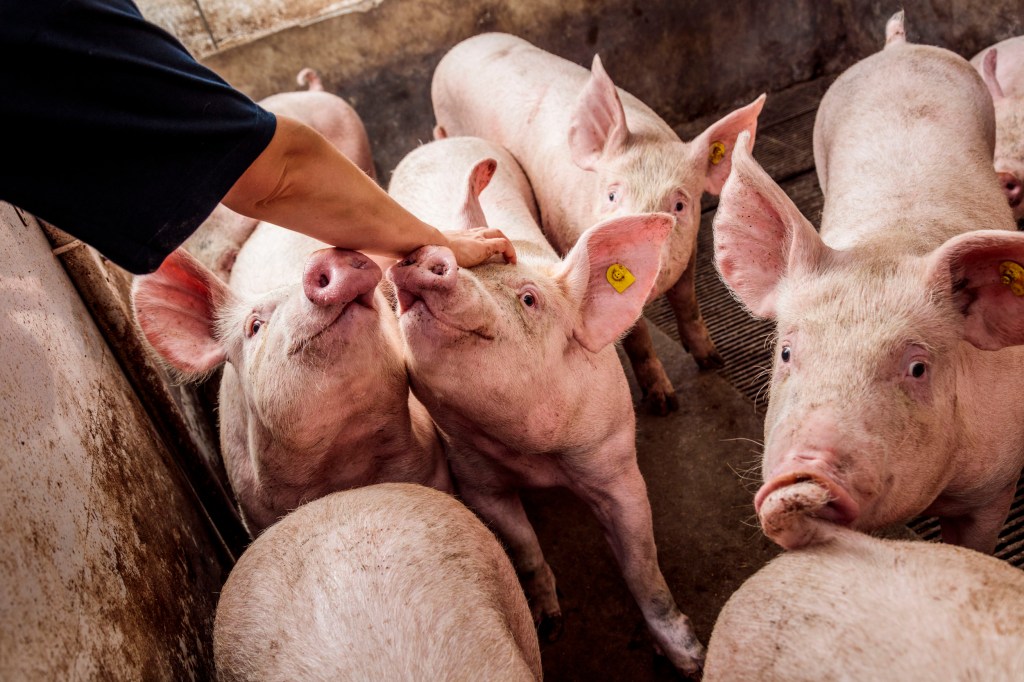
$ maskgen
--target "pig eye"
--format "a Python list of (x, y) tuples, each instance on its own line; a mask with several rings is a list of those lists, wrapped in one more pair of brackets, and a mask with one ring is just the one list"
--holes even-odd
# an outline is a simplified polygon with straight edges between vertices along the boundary
[(782, 361), (786, 363), (790, 362), (792, 352), (790, 346), (783, 346), (781, 350), (780, 357)]
[(675, 212), (680, 213), (685, 209), (685, 204), (682, 200), (677, 200), (674, 206), (674, 210)]
[(915, 379), (921, 379), (926, 373), (927, 365), (921, 361), (914, 361), (909, 365), (908, 374)]
[(536, 303), (536, 298), (534, 294), (528, 292), (521, 295), (520, 299), (525, 306), (530, 307), (535, 307)]
[(609, 203), (613, 203), (617, 202), (619, 195), (619, 188), (611, 188), (608, 192), (607, 196)]
[(251, 337), (258, 333), (264, 324), (264, 322), (257, 318), (251, 318), (247, 325), (246, 332), (246, 337)]

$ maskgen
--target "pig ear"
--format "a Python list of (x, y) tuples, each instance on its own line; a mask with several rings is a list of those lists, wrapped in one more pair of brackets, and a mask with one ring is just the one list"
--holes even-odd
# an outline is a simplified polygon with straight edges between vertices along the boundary
[(732, 152), (736, 145), (738, 136), (745, 131), (750, 134), (746, 149), (752, 152), (757, 126), (757, 120), (767, 96), (763, 94), (753, 102), (728, 114), (708, 128), (690, 144), (696, 165), (705, 169), (706, 175), (704, 190), (718, 196), (730, 172)]
[(467, 181), (466, 193), (460, 213), (460, 218), (462, 222), (461, 229), (468, 229), (476, 227), (486, 226), (487, 222), (478, 198), (480, 193), (486, 188), (493, 177), (497, 167), (497, 161), (491, 158), (487, 158), (478, 162), (470, 172)]
[(573, 329), (573, 337), (588, 351), (597, 352), (614, 342), (633, 326), (649, 296), (659, 271), (662, 247), (674, 224), (674, 218), (667, 214), (638, 214), (609, 219), (594, 226), (584, 233), (565, 259), (562, 276), (571, 299), (581, 301), (579, 314)]
[(182, 249), (178, 249), (167, 257), (158, 270), (152, 274), (136, 277), (132, 287), (132, 301), (136, 319), (148, 341), (169, 364), (186, 374), (199, 375), (212, 370), (226, 360), (225, 349), (215, 335), (216, 311), (233, 299), (226, 285), (198, 261)]
[(568, 138), (572, 158), (576, 165), (585, 170), (594, 170), (602, 155), (619, 151), (626, 143), (629, 135), (624, 112), (616, 87), (605, 71), (599, 57), (595, 55), (590, 78), (578, 98), (569, 129)]
[(802, 265), (812, 267), (830, 251), (814, 229), (789, 198), (750, 155), (747, 140), (748, 132), (739, 136), (732, 158), (732, 170), (724, 187), (713, 223), (716, 264), (720, 274), (733, 293), (754, 316), (769, 318), (776, 316), (775, 302), (778, 285), (785, 274)]
[(996, 75), (997, 63), (997, 50), (994, 48), (987, 50), (983, 58), (982, 69), (982, 76), (985, 83), (994, 101), (1004, 98), (1004, 93), (999, 83)]
[(952, 238), (928, 256), (926, 282), (930, 288), (950, 294), (964, 318), (964, 339), (980, 349), (996, 350), (1009, 346), (1024, 344), (1024, 234), (1015, 231), (993, 230), (979, 230)]

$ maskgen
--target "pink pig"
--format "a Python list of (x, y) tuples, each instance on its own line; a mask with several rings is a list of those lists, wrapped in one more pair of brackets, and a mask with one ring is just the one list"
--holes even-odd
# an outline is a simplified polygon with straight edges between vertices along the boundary
[(1024, 157), (1024, 36), (1018, 36), (998, 43), (986, 49), (971, 59), (971, 64), (981, 73), (993, 99), (996, 121), (996, 138), (994, 164), (1001, 185), (1016, 219), (1024, 218)]
[[(308, 90), (275, 94), (260, 101), (260, 105), (275, 114), (285, 116), (301, 121), (323, 135), (342, 153), (372, 178), (376, 179), (374, 164), (366, 131), (358, 114), (344, 99), (325, 91), (316, 70), (305, 68), (298, 74), (297, 81), (300, 86), (308, 86)], [(228, 279), (236, 257), (244, 242), (252, 235), (258, 224), (256, 220), (236, 213), (222, 204), (218, 204), (214, 211), (185, 243), (185, 248), (224, 281)]]
[(306, 236), (263, 223), (239, 255), (229, 287), (183, 250), (175, 251), (155, 273), (136, 278), (133, 288), (133, 303), (141, 329), (158, 353), (186, 378), (201, 377), (226, 362), (221, 382), (219, 404), (221, 449), (227, 473), (249, 531), (255, 535), (295, 507), (333, 491), (384, 481), (417, 482), (449, 491), (450, 481), (444, 455), (427, 411), (410, 395), (395, 317), (378, 287), (382, 271), (371, 259), (357, 252), (330, 248)]
[[(685, 144), (663, 120), (637, 98), (615, 87), (596, 56), (591, 71), (544, 51), (512, 35), (491, 33), (475, 36), (455, 46), (439, 63), (432, 83), (432, 99), (438, 125), (451, 135), (477, 135), (505, 146), (521, 164), (534, 189), (548, 239), (562, 255), (568, 253), (584, 231), (600, 219), (640, 212), (666, 212), (675, 216), (674, 228), (661, 253), (661, 269), (649, 298), (666, 294), (675, 314), (681, 340), (701, 368), (715, 368), (723, 364), (700, 314), (694, 288), (696, 238), (700, 222), (700, 199), (704, 190), (717, 195), (729, 172), (731, 151), (740, 132), (749, 131), (751, 144), (765, 96), (723, 118), (691, 142)], [(662, 415), (679, 407), (675, 391), (655, 351), (643, 317), (625, 339), (625, 347), (649, 409)]]
[[(1024, 461), (1024, 401), (1019, 399), (1024, 370), (1024, 325), (1024, 234), (1017, 233), (991, 164), (994, 135), (992, 102), (980, 77), (963, 58), (940, 48), (905, 43), (901, 13), (890, 19), (888, 47), (848, 69), (828, 90), (818, 112), (814, 134), (815, 160), (825, 199), (820, 235), (739, 143), (714, 223), (717, 266), (726, 283), (753, 315), (777, 320), (777, 341), (767, 417), (762, 471), (765, 483), (754, 499), (764, 531), (786, 549), (822, 539), (812, 516), (866, 531), (924, 514), (939, 516), (944, 540), (991, 553), (1007, 514)], [(807, 493), (816, 486), (828, 491), (825, 497)]]
[(541, 234), (528, 181), (510, 155), (495, 144), (476, 138), (451, 138), (427, 144), (408, 155), (396, 169), (388, 192), (422, 220), (468, 227), (484, 224), (500, 225), (516, 246), (518, 264), (488, 263), (469, 270), (458, 268), (449, 249), (425, 246), (388, 270), (387, 276), (395, 285), (413, 392), (424, 402), (448, 440), (450, 464), (460, 493), (506, 543), (530, 599), (534, 618), (556, 634), (562, 620), (553, 577), (517, 493), (523, 487), (567, 487), (585, 501), (601, 522), (627, 582), (659, 647), (679, 670), (694, 674), (702, 664), (703, 650), (687, 617), (679, 611), (659, 568), (646, 487), (636, 461), (635, 418), (627, 382), (613, 344), (636, 320), (657, 276), (659, 255), (673, 223), (671, 215), (655, 214), (610, 217), (586, 231), (562, 261)]
[(1024, 671), (1024, 573), (1006, 562), (962, 548), (925, 542), (887, 541), (832, 525), (829, 542), (780, 555), (741, 585), (721, 610), (709, 644), (705, 682), (774, 682), (811, 680), (1023, 680)]
[(214, 654), (218, 677), (221, 681), (362, 680), (538, 680), (542, 678), (540, 651), (526, 601), (510, 562), (493, 534), (465, 507), (449, 495), (421, 486), (391, 483), (334, 493), (300, 507), (254, 541), (233, 568), (219, 598), (214, 629)]

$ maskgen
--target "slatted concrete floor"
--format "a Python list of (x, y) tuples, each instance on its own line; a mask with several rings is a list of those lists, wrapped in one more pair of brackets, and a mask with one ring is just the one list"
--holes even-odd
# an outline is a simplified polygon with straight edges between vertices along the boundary
[[(767, 398), (766, 388), (773, 351), (773, 323), (754, 319), (734, 300), (716, 272), (713, 261), (713, 238), (711, 226), (717, 199), (706, 196), (698, 242), (697, 295), (710, 332), (726, 363), (722, 375), (753, 402), (762, 416)], [(822, 78), (769, 96), (760, 120), (754, 154), (765, 169), (781, 186), (809, 220), (818, 227), (823, 203), (815, 171), (811, 144), (815, 110), (830, 81)], [(1024, 568), (1024, 477), (1022, 477), (1008, 520), (1001, 534), (996, 556)], [(647, 318), (673, 339), (679, 339), (672, 312), (663, 296), (650, 304), (646, 312)], [(925, 539), (936, 540), (940, 533), (935, 519), (917, 519), (908, 525)], [(678, 128), (684, 139), (691, 139), (717, 118), (711, 117)]]

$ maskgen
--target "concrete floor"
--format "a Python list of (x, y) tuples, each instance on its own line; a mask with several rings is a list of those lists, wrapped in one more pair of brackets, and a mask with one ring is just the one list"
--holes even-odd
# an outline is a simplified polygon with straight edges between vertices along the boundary
[[(691, 618), (702, 642), (707, 644), (717, 614), (734, 590), (778, 551), (756, 524), (752, 503), (757, 484), (744, 479), (758, 476), (762, 422), (752, 403), (716, 372), (700, 373), (687, 352), (652, 324), (656, 349), (679, 392), (681, 409), (667, 418), (638, 414), (637, 439), (639, 464), (648, 485), (661, 568), (680, 608)], [(526, 507), (558, 583), (565, 624), (559, 641), (541, 645), (546, 680), (678, 680), (668, 660), (656, 654), (641, 614), (626, 587), (600, 526), (584, 505), (566, 490), (548, 490), (523, 493)], [(640, 393), (626, 364), (636, 402)]]

